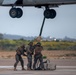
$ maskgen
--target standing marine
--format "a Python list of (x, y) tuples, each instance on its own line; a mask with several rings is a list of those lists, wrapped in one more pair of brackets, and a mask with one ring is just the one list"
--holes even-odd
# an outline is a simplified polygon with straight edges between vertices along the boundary
[(35, 45), (35, 49), (34, 60), (33, 69), (36, 70), (36, 68), (37, 70), (36, 65), (39, 60), (40, 64), (41, 65), (39, 65), (41, 70), (45, 69), (44, 68), (43, 60), (42, 55), (42, 53), (41, 53), (43, 49), (43, 47), (42, 47), (40, 42), (39, 42)]
[(34, 52), (34, 49), (33, 42), (30, 42), (26, 48), (27, 58), (28, 62), (27, 66), (27, 70), (31, 70), (32, 68), (32, 56)]
[(23, 45), (17, 48), (15, 57), (16, 61), (14, 65), (14, 69), (16, 72), (17, 69), (16, 68), (19, 62), (20, 61), (22, 69), (22, 70), (26, 70), (24, 68), (24, 63), (23, 59), (21, 55), (25, 56), (27, 55), (23, 53), (26, 52), (25, 47), (25, 45)]

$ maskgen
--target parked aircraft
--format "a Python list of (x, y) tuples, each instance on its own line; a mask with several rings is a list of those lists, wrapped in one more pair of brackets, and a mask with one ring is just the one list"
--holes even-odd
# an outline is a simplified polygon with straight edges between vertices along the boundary
[(53, 9), (49, 9), (52, 7), (57, 7), (61, 5), (72, 4), (76, 4), (76, 0), (0, 0), (0, 6), (11, 6), (12, 7), (9, 12), (9, 15), (13, 18), (18, 18), (22, 17), (23, 14), (23, 10), (20, 8), (15, 7), (18, 6), (23, 6), (21, 7), (30, 6), (34, 6), (39, 8), (44, 7), (45, 7), (44, 13), (43, 13), (45, 18), (49, 19), (50, 17), (52, 19), (56, 17), (56, 11)]

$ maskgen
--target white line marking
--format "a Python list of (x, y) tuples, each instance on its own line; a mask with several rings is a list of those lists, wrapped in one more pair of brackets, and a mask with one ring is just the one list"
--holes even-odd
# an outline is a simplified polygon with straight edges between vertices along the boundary
[[(14, 68), (14, 66), (0, 66), (0, 69), (10, 69)], [(18, 69), (22, 68), (20, 67), (22, 66), (17, 66)], [(27, 66), (23, 66), (26, 68), (27, 68)]]
[[(60, 69), (58, 68), (63, 69), (76, 69), (76, 66), (56, 66), (57, 69)], [(0, 70), (2, 68), (11, 69), (15, 67), (13, 66), (0, 66)], [(17, 66), (17, 68), (21, 68), (21, 66)], [(27, 68), (26, 64), (24, 67)]]

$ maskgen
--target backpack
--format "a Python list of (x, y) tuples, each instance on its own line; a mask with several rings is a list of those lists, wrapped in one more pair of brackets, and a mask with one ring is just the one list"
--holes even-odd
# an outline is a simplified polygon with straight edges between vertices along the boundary
[(44, 70), (56, 70), (56, 64), (52, 64), (48, 58), (44, 63)]

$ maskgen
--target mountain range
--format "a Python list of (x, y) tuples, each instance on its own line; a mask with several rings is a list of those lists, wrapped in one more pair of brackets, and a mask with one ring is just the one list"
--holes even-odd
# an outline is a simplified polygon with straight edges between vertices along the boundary
[[(29, 40), (33, 40), (38, 36), (27, 36), (15, 35), (7, 34), (3, 34), (3, 38), (6, 39), (12, 39), (10, 40), (14, 39), (17, 40), (20, 39)], [(47, 41), (58, 40), (71, 41), (76, 41), (76, 39), (72, 38), (70, 38), (66, 36), (63, 38), (54, 38), (56, 37), (50, 38), (50, 36), (46, 37), (42, 37), (43, 40), (49, 40)]]

